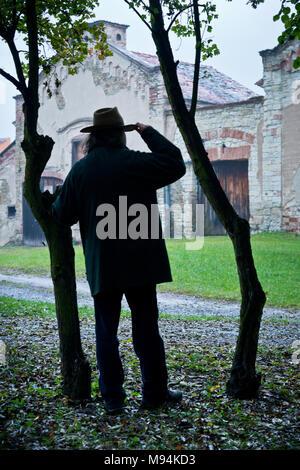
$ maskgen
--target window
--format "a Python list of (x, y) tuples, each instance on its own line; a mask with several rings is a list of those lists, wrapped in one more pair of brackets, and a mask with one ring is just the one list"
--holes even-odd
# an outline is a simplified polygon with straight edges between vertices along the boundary
[(15, 206), (9, 206), (7, 207), (8, 211), (8, 218), (12, 218), (15, 217), (16, 213), (16, 209)]
[(119, 41), (122, 39), (121, 35), (119, 34), (116, 35), (116, 40)]

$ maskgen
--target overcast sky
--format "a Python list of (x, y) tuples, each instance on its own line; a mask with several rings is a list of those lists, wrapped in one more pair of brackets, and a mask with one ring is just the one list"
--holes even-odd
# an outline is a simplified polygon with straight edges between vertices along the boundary
[[(265, 3), (255, 10), (246, 4), (247, 0), (233, 0), (229, 2), (225, 0), (216, 0), (219, 17), (215, 22), (212, 36), (219, 47), (221, 54), (206, 62), (227, 75), (259, 94), (263, 94), (263, 90), (254, 84), (262, 77), (262, 64), (259, 50), (271, 49), (277, 45), (277, 38), (282, 30), (281, 22), (273, 22), (273, 16), (278, 12), (281, 0), (265, 0)], [(128, 50), (155, 54), (155, 47), (148, 29), (123, 0), (101, 0), (100, 6), (95, 9), (96, 18), (129, 25), (127, 32), (127, 46)], [(12, 123), (15, 118), (15, 101), (12, 97), (17, 94), (16, 88), (0, 76), (0, 137), (9, 137), (13, 140), (15, 136), (15, 129)], [(194, 44), (193, 39), (181, 40), (172, 37), (172, 44), (175, 58), (183, 61), (194, 62)], [(13, 74), (13, 68), (7, 48), (4, 43), (0, 43), (0, 66)]]

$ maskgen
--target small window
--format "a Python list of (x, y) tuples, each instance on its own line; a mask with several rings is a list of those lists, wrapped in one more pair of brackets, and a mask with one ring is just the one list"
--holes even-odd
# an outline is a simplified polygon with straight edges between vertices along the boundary
[(16, 213), (16, 209), (15, 206), (8, 206), (8, 218), (12, 218), (15, 217)]
[(119, 34), (116, 35), (116, 40), (119, 41), (122, 39), (121, 35)]
[(89, 40), (89, 36), (85, 35), (87, 36), (84, 36), (84, 39), (87, 43)]

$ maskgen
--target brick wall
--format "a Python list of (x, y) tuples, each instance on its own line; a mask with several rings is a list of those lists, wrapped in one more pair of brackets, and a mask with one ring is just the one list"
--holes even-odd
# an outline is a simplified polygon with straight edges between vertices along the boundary
[[(259, 137), (258, 132), (263, 113), (263, 98), (255, 98), (247, 102), (218, 106), (206, 106), (198, 109), (196, 116), (196, 122), (208, 153), (208, 157), (212, 162), (224, 160), (248, 159), (249, 194), (250, 212), (256, 208), (260, 204), (261, 198), (261, 181), (262, 175), (258, 172), (259, 160)], [(174, 194), (172, 199), (192, 203), (190, 204), (195, 205), (197, 201), (197, 180), (193, 170), (192, 164), (179, 130), (175, 126), (173, 141), (181, 150), (186, 162), (187, 172), (185, 176), (180, 180), (183, 193), (180, 198), (176, 199)], [(187, 216), (184, 229), (185, 236), (188, 238), (192, 237), (194, 226), (192, 216)], [(168, 113), (168, 126), (171, 127), (172, 116)]]

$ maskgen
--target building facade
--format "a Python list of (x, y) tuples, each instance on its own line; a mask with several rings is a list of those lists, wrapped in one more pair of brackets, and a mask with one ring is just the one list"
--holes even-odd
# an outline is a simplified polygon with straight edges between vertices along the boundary
[[(300, 55), (300, 40), (295, 40), (282, 46), (261, 52), (264, 69), (263, 77), (258, 84), (265, 90), (265, 96), (258, 95), (211, 67), (203, 66), (201, 70), (202, 77), (199, 84), (196, 121), (214, 169), (230, 200), (239, 214), (249, 220), (252, 231), (270, 230), (300, 232), (300, 71), (292, 68), (293, 59)], [(39, 132), (52, 137), (55, 143), (51, 157), (42, 176), (41, 187), (52, 191), (55, 185), (62, 182), (75, 162), (82, 157), (80, 129), (92, 122), (94, 111), (99, 108), (117, 106), (126, 123), (144, 122), (153, 126), (181, 149), (187, 168), (186, 175), (175, 183), (157, 191), (162, 219), (166, 217), (168, 207), (174, 204), (187, 205), (193, 208), (198, 203), (204, 204), (205, 234), (224, 234), (224, 230), (197, 182), (187, 150), (174, 120), (164, 85), (157, 56), (128, 51), (126, 47), (126, 25), (104, 22), (113, 56), (101, 61), (92, 54), (81, 64), (77, 75), (68, 75), (66, 68), (60, 65), (56, 71), (60, 84), (50, 99), (41, 76), (40, 95)], [(42, 243), (43, 235), (27, 207), (22, 194), (25, 160), (21, 147), (23, 131), (22, 97), (16, 96), (16, 140), (0, 153), (0, 247), (10, 242), (22, 242), (34, 245)], [(193, 237), (195, 226), (194, 215), (172, 211), (171, 236)], [(185, 100), (189, 103), (192, 93), (193, 65), (183, 62), (178, 64), (177, 71)], [(139, 135), (134, 132), (127, 135), (127, 146), (139, 150), (148, 150)], [(79, 240), (79, 227), (73, 227), (74, 240)], [(173, 227), (181, 227), (179, 234)]]

